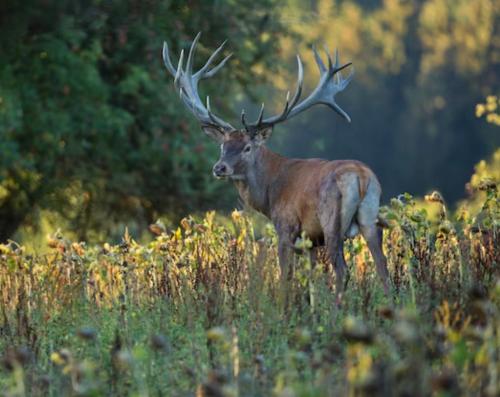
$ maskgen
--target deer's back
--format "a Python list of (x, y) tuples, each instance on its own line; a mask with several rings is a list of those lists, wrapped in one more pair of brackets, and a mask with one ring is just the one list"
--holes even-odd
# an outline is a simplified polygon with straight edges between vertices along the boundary
[(325, 201), (327, 206), (339, 205), (344, 218), (351, 218), (371, 185), (370, 191), (380, 196), (380, 185), (373, 171), (362, 162), (354, 160), (339, 160), (331, 161), (319, 159), (306, 159), (302, 160), (290, 159), (284, 166), (273, 187), (275, 191), (271, 194), (276, 204), (274, 208), (276, 212), (274, 216), (286, 219), (292, 222), (299, 222), (301, 231), (305, 231), (312, 239), (322, 240), (322, 229), (320, 221), (321, 213), (325, 207)]

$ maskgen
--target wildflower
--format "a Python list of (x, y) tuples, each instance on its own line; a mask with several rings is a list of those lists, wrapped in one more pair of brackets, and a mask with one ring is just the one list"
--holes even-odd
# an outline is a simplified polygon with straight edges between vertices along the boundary
[(497, 100), (496, 96), (492, 95), (489, 95), (486, 99), (486, 110), (489, 112), (494, 112), (497, 108)]
[(304, 232), (303, 232), (300, 238), (297, 239), (294, 246), (295, 246), (296, 249), (303, 250), (307, 250), (311, 248), (312, 248), (312, 241), (308, 238)]
[(227, 384), (227, 377), (222, 371), (214, 370), (209, 373), (207, 381), (198, 386), (196, 394), (197, 396), (210, 397), (228, 397), (237, 396), (237, 390), (231, 385)]
[(394, 318), (394, 312), (392, 308), (387, 306), (383, 306), (378, 309), (378, 312), (379, 314), (382, 318), (390, 320)]
[(11, 371), (18, 366), (25, 366), (31, 361), (32, 357), (32, 353), (28, 348), (24, 347), (20, 347), (18, 348), (9, 348), (3, 357), (2, 356), (1, 362), (3, 366), (6, 370)]
[(491, 113), (486, 116), (487, 123), (488, 122), (492, 124), (499, 125), (500, 125), (500, 115), (495, 113)]
[(392, 198), (390, 202), (392, 208), (393, 207), (395, 209), (402, 209), (404, 206), (403, 201), (402, 201), (399, 196), (398, 198)]
[(190, 232), (191, 230), (191, 224), (192, 222), (187, 218), (183, 218), (180, 223), (183, 228), (186, 232)]
[(226, 375), (223, 371), (219, 370), (212, 370), (208, 375), (208, 383), (219, 384), (221, 385), (227, 383), (228, 380)]
[(224, 327), (218, 326), (220, 327), (214, 327), (208, 330), (207, 333), (207, 338), (210, 340), (217, 341), (226, 339), (227, 335), (226, 331)]
[(418, 223), (419, 223), (425, 220), (425, 216), (422, 214), (418, 212), (413, 212), (415, 213), (410, 214), (410, 219), (415, 222)]
[(420, 338), (416, 326), (413, 322), (406, 318), (402, 318), (394, 324), (394, 332), (396, 339), (403, 343), (410, 343), (412, 344), (418, 342)]
[(302, 348), (304, 348), (310, 345), (312, 337), (311, 338), (311, 333), (308, 329), (304, 328), (297, 328), (295, 332), (294, 338), (298, 345)]
[(150, 342), (151, 348), (156, 351), (163, 351), (167, 350), (168, 344), (167, 340), (164, 335), (158, 334), (156, 334), (151, 337)]
[(451, 222), (447, 221), (443, 221), (439, 226), (439, 230), (442, 234), (446, 235), (451, 233), (453, 229)]
[(472, 301), (479, 301), (483, 300), (487, 298), (487, 295), (484, 287), (476, 284), (469, 290), (469, 296)]
[(356, 342), (367, 343), (371, 343), (373, 339), (373, 335), (372, 333), (364, 322), (358, 318), (352, 316), (348, 316), (344, 322), (342, 334), (351, 343)]
[(127, 370), (131, 368), (133, 364), (133, 358), (131, 354), (128, 350), (122, 349), (121, 348), (113, 357), (113, 361), (116, 367), (121, 370)]
[(475, 111), (476, 117), (480, 117), (485, 114), (486, 109), (484, 105), (485, 104), (477, 104), (476, 107)]
[(443, 369), (440, 373), (433, 375), (431, 379), (431, 383), (433, 391), (438, 392), (449, 392), (453, 390), (458, 391), (457, 389), (458, 385), (458, 381), (455, 373), (450, 369)]
[(65, 349), (61, 349), (61, 350), (57, 352), (53, 352), (50, 357), (52, 362), (56, 363), (55, 364), (60, 366), (68, 364), (71, 358), (71, 354), (69, 350)]
[(43, 390), (43, 389), (47, 389), (49, 387), (51, 380), (49, 376), (47, 375), (43, 375), (39, 377), (37, 381), (38, 387)]
[(154, 224), (149, 225), (149, 230), (154, 234), (158, 236), (163, 234), (166, 232), (166, 228), (162, 221), (161, 220), (157, 220)]
[(496, 189), (497, 184), (494, 180), (485, 178), (481, 180), (478, 185), (478, 189), (482, 191), (492, 190)]
[(195, 231), (199, 233), (204, 233), (209, 229), (204, 225), (200, 224), (196, 224), (194, 227)]
[(242, 219), (242, 211), (234, 210), (231, 214), (233, 221), (238, 222)]
[(429, 202), (437, 202), (443, 204), (444, 202), (444, 200), (442, 196), (439, 192), (435, 191), (434, 190), (431, 194), (427, 195), (424, 196), (424, 199)]
[(86, 244), (82, 242), (81, 243), (77, 243), (75, 242), (71, 244), (72, 251), (73, 250), (77, 255), (82, 256), (85, 254), (84, 246)]
[(77, 336), (83, 340), (90, 341), (90, 340), (94, 340), (96, 337), (96, 330), (90, 327), (81, 327), (77, 332)]
[(254, 361), (255, 367), (255, 371), (256, 375), (260, 377), (266, 374), (267, 373), (267, 369), (265, 365), (265, 360), (263, 355), (259, 354), (255, 356)]

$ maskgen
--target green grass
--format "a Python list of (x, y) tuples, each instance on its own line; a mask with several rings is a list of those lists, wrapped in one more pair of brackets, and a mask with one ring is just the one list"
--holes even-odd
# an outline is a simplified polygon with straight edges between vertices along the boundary
[(385, 246), (393, 285), (391, 297), (385, 297), (364, 242), (356, 239), (345, 246), (351, 275), (341, 309), (336, 306), (332, 270), (322, 262), (312, 270), (305, 254), (297, 257), (295, 278), (285, 286), (280, 282), (276, 250), (276, 236), (270, 226), (256, 234), (249, 218), (237, 212), (223, 222), (210, 212), (202, 219), (185, 218), (178, 229), (168, 232), (157, 226), (155, 239), (147, 245), (139, 245), (126, 233), (121, 244), (88, 247), (83, 243), (72, 243), (57, 235), (47, 241), (52, 250), (46, 255), (29, 255), (15, 243), (0, 246), (0, 352), (1, 356), (0, 391), (7, 396), (428, 396), (493, 396), (498, 394), (498, 352), (500, 285), (498, 281), (498, 203), (496, 190), (490, 191), (479, 215), (448, 219), (442, 210), (437, 221), (431, 221), (409, 196), (394, 200), (384, 213), (392, 226), (385, 231)]

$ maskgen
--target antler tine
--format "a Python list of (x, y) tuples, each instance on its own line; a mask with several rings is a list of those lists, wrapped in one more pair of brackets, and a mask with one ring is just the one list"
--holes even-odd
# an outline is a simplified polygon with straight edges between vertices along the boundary
[(283, 113), (287, 113), (289, 109), (290, 92), (291, 91), (287, 91), (286, 99), (284, 108)]
[(322, 74), (327, 71), (327, 70), (315, 46), (313, 45), (312, 47), (316, 63), (320, 72), (320, 74)]
[(183, 68), (184, 58), (184, 49), (180, 54), (177, 69), (173, 67), (169, 54), (168, 45), (164, 42), (163, 53), (164, 63), (169, 72), (174, 75), (174, 84), (183, 102), (201, 123), (206, 126), (211, 125), (227, 132), (236, 130), (233, 126), (222, 119), (213, 114), (210, 108), (210, 100), (207, 96), (206, 106), (200, 98), (198, 91), (198, 83), (201, 77), (209, 77), (222, 67), (229, 57), (227, 57), (215, 68), (206, 72), (211, 63), (220, 52), (222, 47), (217, 49), (202, 69), (194, 75), (192, 73), (194, 58), (197, 45), (202, 32), (196, 35), (191, 44), (188, 55), (185, 68)]
[(350, 62), (348, 63), (343, 65), (343, 66), (336, 68), (332, 70), (332, 74), (335, 82), (338, 86), (339, 87), (339, 91), (343, 90), (349, 83), (351, 80), (353, 76), (354, 72), (352, 69), (348, 76), (348, 77), (344, 79), (342, 75), (341, 71), (346, 68), (353, 64)]
[(298, 73), (297, 86), (296, 91), (290, 103), (289, 110), (290, 111), (296, 105), (300, 98), (302, 92), (304, 76), (303, 69), (303, 65), (300, 57), (298, 54), (296, 55), (298, 67)]
[(246, 120), (246, 116), (245, 109), (242, 109), (241, 114), (241, 121), (246, 131), (249, 131), (248, 124), (247, 126)]
[(164, 41), (163, 46), (162, 55), (164, 63), (165, 66), (170, 73), (174, 76), (175, 76), (177, 72), (173, 65), (171, 60), (170, 58), (168, 45), (166, 41)]
[(210, 100), (208, 96), (207, 97), (207, 106), (208, 104), (207, 111), (208, 115), (213, 124), (217, 125), (230, 132), (231, 132), (235, 131), (234, 127), (213, 113), (210, 108)]
[(188, 76), (192, 76), (192, 71), (194, 55), (195, 53), (197, 44), (201, 35), (201, 32), (198, 32), (198, 33), (193, 40), (190, 48), (186, 65), (186, 72)]
[[(273, 119), (271, 120), (276, 120), (276, 122), (283, 119), (284, 120), (288, 114), (290, 107), (290, 91), (287, 91), (286, 99), (285, 101), (285, 105), (281, 113)], [(261, 122), (256, 124), (257, 127), (262, 124), (262, 119)]]
[(225, 40), (211, 55), (208, 59), (203, 67), (197, 72), (192, 76), (196, 78), (200, 79), (205, 77), (205, 74), (213, 62), (222, 50), (227, 42), (227, 40)]
[[(350, 83), (350, 82), (354, 76), (355, 72), (355, 71), (354, 67), (352, 67), (349, 74), (343, 81), (344, 88), (345, 87)], [(352, 65), (352, 63), (349, 64)]]
[(332, 69), (332, 59), (327, 45), (325, 43), (324, 48), (324, 50), (326, 54), (328, 61), (328, 71), (329, 73)]
[(206, 108), (208, 113), (210, 117), (211, 118), (212, 118), (211, 115), (212, 115), (211, 111), (210, 102), (210, 98), (207, 94), (206, 101)]
[[(352, 62), (349, 62), (341, 66), (334, 69), (333, 70), (333, 71), (335, 74), (352, 65)], [(353, 73), (352, 71), (351, 73)]]
[(183, 73), (182, 66), (183, 66), (184, 50), (181, 50), (177, 70), (174, 79), (174, 84), (177, 88), (180, 77)]
[(230, 53), (216, 66), (204, 74), (203, 78), (209, 78), (214, 76), (225, 64), (232, 56), (234, 54)]
[(263, 102), (261, 106), (261, 107), (257, 120), (257, 124), (263, 123), (262, 122), (264, 112), (264, 108), (265, 106)]
[(343, 79), (340, 71), (351, 65), (351, 62), (339, 67), (339, 61), (338, 52), (336, 52), (335, 63), (333, 63), (332, 58), (328, 50), (325, 45), (325, 50), (328, 60), (328, 69), (315, 47), (312, 48), (315, 60), (320, 72), (320, 78), (316, 87), (307, 98), (299, 102), (302, 91), (304, 75), (303, 72), (303, 65), (300, 56), (297, 55), (298, 72), (297, 85), (294, 95), (290, 102), (288, 93), (284, 109), (280, 114), (264, 119), (260, 117), (256, 122), (248, 126), (252, 132), (253, 131), (282, 122), (317, 104), (323, 104), (328, 106), (338, 113), (348, 121), (350, 121), (348, 114), (339, 107), (335, 101), (335, 95), (346, 87), (352, 78), (353, 74), (350, 74), (347, 79)]
[[(342, 78), (341, 70), (351, 65), (351, 62), (339, 67), (339, 60), (338, 51), (335, 52), (335, 63), (333, 63), (330, 53), (325, 45), (325, 50), (328, 61), (328, 69), (325, 65), (317, 50), (313, 47), (314, 57), (320, 72), (320, 78), (316, 87), (306, 99), (300, 101), (303, 87), (304, 73), (301, 58), (297, 55), (298, 74), (295, 92), (290, 101), (290, 92), (287, 92), (285, 106), (280, 114), (263, 119), (265, 106), (263, 103), (255, 123), (247, 124), (245, 110), (241, 111), (241, 122), (250, 134), (265, 126), (271, 126), (284, 121), (317, 104), (327, 105), (350, 122), (350, 117), (335, 103), (335, 95), (346, 87), (352, 79), (354, 74), (352, 70), (347, 78)], [(201, 33), (198, 33), (192, 42), (187, 59), (185, 71), (183, 70), (184, 50), (181, 51), (177, 69), (172, 64), (167, 43), (163, 47), (163, 58), (165, 66), (174, 77), (174, 83), (183, 101), (186, 105), (204, 125), (213, 125), (226, 131), (235, 131), (234, 127), (211, 112), (210, 105), (210, 100), (207, 96), (206, 107), (200, 99), (198, 92), (198, 83), (200, 79), (211, 77), (217, 73), (226, 63), (232, 54), (227, 55), (218, 65), (210, 69), (213, 62), (223, 49), (226, 42), (222, 43), (209, 58), (203, 67), (193, 75), (192, 71), (195, 52)]]
[(206, 101), (206, 106), (207, 112), (209, 116), (209, 117), (212, 121), (217, 122), (217, 117), (211, 112), (210, 103), (210, 98), (211, 97), (207, 96)]
[[(285, 105), (281, 113), (277, 115), (264, 119), (263, 118), (264, 104), (262, 104), (261, 110), (258, 117), (257, 121), (253, 123), (248, 125), (244, 124), (246, 130), (252, 132), (256, 130), (265, 126), (269, 126), (283, 121), (287, 119), (290, 113), (299, 100), (302, 92), (304, 74), (303, 76), (303, 65), (301, 59), (299, 55), (297, 55), (298, 71), (297, 86), (293, 97), (290, 102), (290, 92), (288, 91), (287, 93)], [(243, 118), (242, 121), (243, 124)]]
[[(288, 114), (289, 108), (290, 91), (287, 91), (285, 105), (281, 113), (272, 119), (277, 121), (286, 118), (287, 114)], [(263, 121), (264, 103), (262, 103), (261, 109), (258, 117), (256, 122), (253, 125), (253, 130), (260, 128), (258, 127), (264, 125)]]

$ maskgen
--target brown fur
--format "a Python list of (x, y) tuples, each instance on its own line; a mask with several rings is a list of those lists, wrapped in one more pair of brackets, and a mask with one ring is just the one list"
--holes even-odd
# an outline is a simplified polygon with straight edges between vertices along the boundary
[(271, 190), (270, 201), (272, 212), (264, 213), (270, 217), (286, 218), (289, 223), (298, 222), (301, 226), (300, 231), (305, 231), (312, 240), (321, 238), (322, 232), (317, 211), (319, 204), (319, 193), (322, 182), (331, 174), (337, 179), (346, 174), (351, 173), (357, 175), (359, 194), (361, 200), (365, 196), (369, 179), (375, 177), (372, 171), (364, 164), (355, 160), (346, 160), (328, 161), (320, 159), (286, 159), (264, 148), (263, 159), (266, 166), (266, 174), (275, 176), (273, 182), (274, 186)]
[[(221, 144), (221, 157), (212, 170), (216, 177), (232, 179), (245, 203), (268, 216), (273, 222), (279, 236), (279, 259), (282, 277), (288, 278), (293, 270), (290, 261), (295, 239), (304, 231), (316, 245), (325, 244), (336, 272), (337, 296), (341, 296), (346, 268), (342, 247), (344, 238), (361, 232), (368, 243), (387, 292), (387, 270), (381, 244), (381, 236), (377, 221), (381, 191), (379, 182), (371, 170), (365, 165), (355, 160), (329, 161), (318, 159), (288, 159), (278, 155), (267, 149), (263, 145), (271, 134), (274, 125), (284, 121), (317, 104), (327, 105), (350, 122), (350, 117), (335, 103), (335, 95), (349, 84), (353, 74), (344, 79), (339, 71), (350, 65), (349, 63), (339, 67), (337, 54), (335, 64), (329, 59), (328, 68), (324, 65), (318, 53), (314, 50), (321, 77), (318, 84), (308, 97), (299, 102), (303, 81), (302, 62), (297, 55), (299, 71), (296, 92), (279, 115), (263, 118), (264, 105), (256, 122), (247, 124), (244, 111), (240, 117), (245, 130), (236, 130), (233, 126), (211, 113), (208, 98), (206, 108), (198, 94), (198, 83), (200, 78), (212, 76), (227, 61), (227, 57), (217, 66), (209, 68), (214, 56), (210, 57), (205, 66), (193, 75), (192, 70), (193, 56), (200, 34), (195, 37), (190, 48), (185, 70), (182, 69), (182, 55), (177, 69), (173, 66), (168, 53), (168, 46), (164, 43), (163, 54), (165, 66), (175, 78), (174, 83), (184, 101), (201, 123), (204, 132)], [(220, 52), (221, 46), (214, 54)]]
[(241, 197), (246, 204), (267, 216), (273, 221), (279, 236), (279, 255), (282, 276), (289, 278), (293, 272), (292, 255), (295, 240), (304, 232), (312, 241), (314, 246), (325, 245), (336, 272), (337, 293), (339, 300), (343, 290), (346, 267), (343, 251), (343, 241), (351, 229), (362, 232), (373, 255), (386, 292), (388, 292), (386, 260), (381, 247), (381, 235), (378, 231), (377, 220), (379, 200), (381, 191), (379, 182), (370, 168), (361, 162), (354, 160), (292, 159), (281, 156), (268, 149), (257, 139), (241, 133), (234, 133), (225, 137), (221, 149), (221, 157), (214, 167), (214, 173), (219, 176), (226, 176), (233, 179)]

